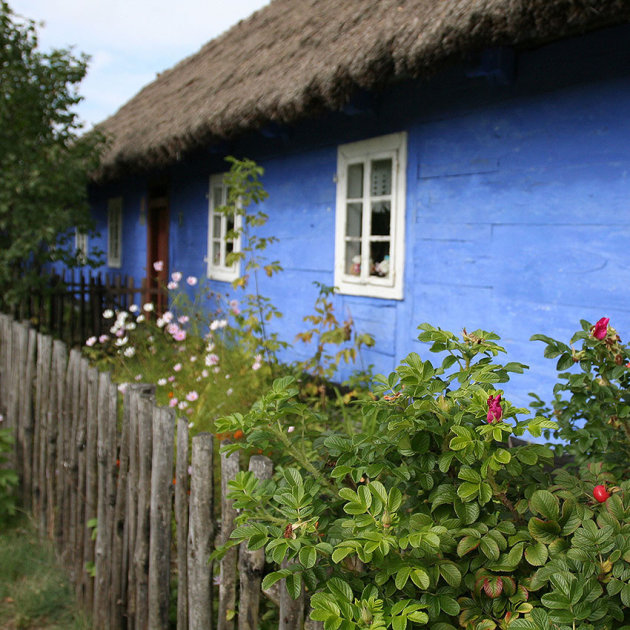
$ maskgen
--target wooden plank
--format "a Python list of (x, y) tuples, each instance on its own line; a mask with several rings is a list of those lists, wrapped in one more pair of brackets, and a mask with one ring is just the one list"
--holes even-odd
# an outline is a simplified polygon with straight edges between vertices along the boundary
[(22, 324), (18, 324), (14, 328), (15, 340), (17, 348), (17, 352), (13, 362), (13, 370), (17, 377), (16, 392), (17, 399), (15, 405), (15, 426), (14, 461), (15, 469), (19, 475), (20, 489), (19, 487), (20, 497), (24, 496), (24, 434), (25, 430), (24, 425), (26, 412), (25, 407), (27, 404), (26, 400), (28, 397), (29, 385), (26, 380), (27, 359), (28, 347), (28, 329), (26, 325)]
[(8, 406), (7, 395), (9, 391), (9, 372), (8, 353), (9, 333), (8, 333), (10, 318), (7, 314), (0, 313), (0, 416), (2, 416), (2, 422), (4, 422)]
[[(259, 626), (258, 621), (262, 579), (265, 561), (264, 548), (256, 550), (249, 550), (245, 541), (239, 547), (239, 554), (238, 569), (240, 585), (239, 590), (239, 601), (238, 630), (256, 630)], [(249, 469), (258, 480), (265, 480), (271, 478), (273, 467), (273, 462), (265, 456), (255, 455), (250, 458)]]
[(189, 475), (188, 471), (189, 463), (189, 433), (187, 419), (179, 418), (177, 422), (177, 444), (175, 505), (177, 560), (178, 592), (177, 599), (177, 628), (188, 629), (188, 580), (187, 557), (188, 519), (188, 483)]
[[(225, 554), (221, 560), (220, 567), (219, 602), (217, 626), (218, 630), (234, 630), (235, 626), (236, 594), (236, 570), (238, 547), (232, 547)], [(240, 469), (239, 458), (239, 450), (228, 456), (225, 452), (221, 454), (221, 529), (218, 544), (223, 545), (227, 543), (233, 530), (237, 513), (233, 505), (233, 500), (227, 498), (228, 491), (228, 482), (235, 478)], [(222, 442), (222, 446), (227, 446), (231, 442), (227, 440)]]
[(151, 477), (150, 520), (149, 571), (149, 590), (148, 594), (149, 612), (149, 629), (154, 630), (168, 630), (169, 624), (171, 523), (173, 495), (173, 469), (175, 430), (175, 413), (169, 408), (154, 407), (153, 412), (152, 460)]
[(97, 490), (98, 486), (97, 467), (97, 412), (99, 404), (98, 393), (98, 370), (89, 366), (88, 370), (86, 434), (85, 463), (85, 510), (83, 526), (84, 535), (83, 540), (84, 580), (84, 606), (89, 611), (93, 610), (94, 598), (94, 580), (86, 571), (94, 567), (95, 558), (94, 547), (90, 525), (97, 517)]
[(49, 392), (52, 349), (52, 337), (39, 334), (38, 339), (38, 359), (40, 379), (38, 383), (40, 390), (39, 417), (39, 440), (37, 504), (38, 512), (37, 521), (41, 535), (46, 534), (47, 514), (47, 478), (48, 428)]
[(212, 567), (208, 560), (212, 552), (215, 529), (213, 510), (213, 436), (208, 433), (200, 433), (192, 439), (191, 474), (191, 489), (189, 510), (188, 559), (188, 594), (189, 630), (213, 630), (212, 612)]
[(34, 397), (34, 387), (36, 375), (37, 332), (31, 328), (28, 332), (28, 343), (26, 360), (25, 381), (27, 385), (24, 390), (23, 409), (23, 424), (24, 432), (22, 457), (23, 461), (23, 503), (25, 510), (30, 511), (32, 507), (34, 448), (34, 411), (33, 407)]
[(130, 394), (129, 439), (129, 465), (127, 495), (127, 512), (125, 533), (127, 570), (127, 600), (126, 604), (127, 624), (131, 629), (135, 629), (136, 591), (136, 585), (134, 555), (137, 528), (138, 502), (139, 461), (138, 446), (139, 406), (140, 395), (138, 391), (131, 389)]
[(96, 629), (109, 629), (110, 623), (109, 613), (111, 609), (109, 600), (110, 584), (111, 530), (108, 530), (107, 516), (107, 505), (108, 501), (107, 486), (108, 468), (112, 458), (109, 426), (111, 422), (109, 398), (110, 394), (111, 380), (109, 373), (102, 371), (99, 375), (97, 421), (97, 527), (95, 555), (94, 606), (92, 615)]
[(144, 397), (139, 397), (138, 447), (139, 461), (137, 518), (134, 552), (135, 584), (136, 589), (135, 626), (136, 630), (144, 630), (148, 628), (149, 611), (148, 606), (148, 580), (150, 533), (150, 504), (151, 482), (152, 446), (152, 427), (153, 401)]
[[(299, 597), (295, 601), (291, 598), (287, 590), (284, 579), (280, 581), (279, 623), (278, 630), (302, 630), (304, 621), (304, 610), (305, 606), (304, 599), (304, 588), (302, 585), (302, 591)], [(285, 559), (280, 566), (283, 568), (288, 568), (289, 562)]]

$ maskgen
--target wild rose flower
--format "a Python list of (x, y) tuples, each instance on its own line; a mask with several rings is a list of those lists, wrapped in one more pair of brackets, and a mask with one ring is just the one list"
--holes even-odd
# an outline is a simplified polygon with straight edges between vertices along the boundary
[(156, 325), (160, 328), (162, 328), (165, 324), (165, 322), (163, 318), (159, 317), (156, 321)]
[(106, 309), (103, 313), (103, 318), (108, 319), (112, 318), (114, 316), (114, 312), (110, 309)]
[(187, 408), (188, 406), (188, 402), (184, 401), (180, 401), (178, 404), (178, 408), (181, 410), (183, 410)]
[(210, 325), (210, 329), (211, 331), (215, 331), (218, 329), (226, 327), (228, 322), (224, 319), (220, 319), (222, 320), (213, 320)]
[(154, 262), (153, 265), (154, 270), (159, 272), (163, 270), (164, 266), (164, 262), (160, 260)]
[(119, 384), (117, 388), (120, 393), (124, 393), (126, 391), (128, 383), (123, 383), (121, 384)]
[(217, 366), (213, 368), (213, 372), (216, 374), (218, 374), (220, 372), (220, 368), (221, 367)]
[(190, 402), (196, 401), (198, 398), (199, 397), (197, 392), (193, 390), (186, 395), (186, 400), (188, 400)]
[(153, 303), (152, 303), (148, 302), (150, 303), (145, 303), (143, 306), (143, 310), (146, 312), (151, 312), (154, 310), (154, 306)]
[(139, 374), (135, 376), (135, 380), (138, 381), (140, 381), (142, 379), (142, 375), (140, 374)]
[(197, 357), (195, 356), (191, 356), (190, 358), (190, 362), (195, 362), (197, 361)]
[(136, 323), (134, 322), (129, 322), (126, 326), (127, 330), (132, 330), (136, 329)]
[(136, 319), (137, 324), (138, 323), (141, 323), (145, 321), (145, 317), (143, 314), (139, 314)]
[(169, 407), (175, 407), (178, 403), (178, 399), (176, 398), (171, 398), (169, 401)]
[(177, 341), (183, 341), (185, 340), (187, 335), (186, 331), (180, 329), (173, 334), (173, 338)]
[(207, 378), (209, 375), (208, 371), (205, 368), (203, 371), (202, 369), (201, 375), (203, 378)]
[(172, 375), (170, 376), (169, 376), (167, 380), (169, 381), (167, 382), (174, 382), (175, 378), (176, 377)]
[(171, 279), (175, 282), (177, 283), (181, 281), (182, 277), (182, 273), (177, 271), (171, 274)]
[(120, 346), (119, 347), (124, 345), (128, 342), (128, 338), (126, 337), (119, 337), (116, 341), (116, 346)]
[(165, 386), (167, 383), (167, 379), (165, 378), (160, 378), (159, 380), (158, 378), (157, 384), (160, 386)]
[(135, 355), (135, 348), (132, 346), (130, 346), (126, 348), (123, 353), (125, 357), (131, 358), (132, 357)]
[(86, 340), (85, 345), (90, 347), (95, 345), (94, 344), (97, 342), (97, 338), (95, 336), (91, 336)]
[(183, 325), (184, 324), (185, 324), (189, 321), (189, 317), (187, 315), (183, 315), (179, 317), (178, 318), (178, 322)]
[(606, 336), (608, 331), (608, 326), (610, 319), (606, 317), (602, 317), (592, 328), (592, 333), (593, 337), (599, 340), (603, 340)]
[(258, 353), (255, 357), (255, 361), (253, 365), (252, 366), (252, 370), (256, 371), (262, 367), (262, 355)]
[(179, 326), (175, 323), (171, 323), (170, 325), (169, 323), (166, 329), (167, 331), (170, 335), (173, 335), (179, 330)]
[(239, 303), (238, 300), (234, 299), (232, 300), (231, 300), (229, 304), (231, 310), (233, 314), (238, 316), (240, 313)]
[(495, 421), (501, 421), (503, 411), (501, 405), (501, 394), (497, 394), (496, 398), (490, 395), (487, 401), (488, 405), (487, 420), (488, 423), (492, 423)]
[(167, 289), (171, 291), (176, 290), (178, 287), (179, 286), (177, 282), (171, 281), (170, 280), (167, 284)]
[(177, 372), (181, 371), (182, 367), (182, 364), (180, 363), (178, 363), (174, 365), (173, 369), (176, 373)]
[(109, 339), (108, 335), (104, 334), (102, 334), (101, 336), (100, 334), (99, 340), (98, 338), (99, 343), (104, 343), (109, 340)]
[(162, 317), (166, 323), (168, 323), (172, 322), (173, 318), (174, 317), (172, 312), (170, 311), (165, 311)]
[(187, 284), (190, 286), (194, 286), (197, 284), (198, 280), (195, 276), (188, 276), (186, 279)]
[(215, 365), (219, 364), (219, 358), (216, 354), (210, 353), (205, 358), (205, 365), (209, 367)]
[(139, 311), (139, 309), (138, 305), (134, 304), (132, 304), (131, 306), (130, 304), (129, 311), (134, 314)]

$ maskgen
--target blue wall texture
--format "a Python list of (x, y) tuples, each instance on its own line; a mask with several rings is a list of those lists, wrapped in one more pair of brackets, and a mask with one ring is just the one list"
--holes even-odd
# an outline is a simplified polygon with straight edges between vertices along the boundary
[[(102, 235), (106, 235), (106, 198), (119, 195), (124, 198), (123, 273), (145, 276), (146, 230), (142, 210), (149, 184), (157, 176), (168, 180), (170, 207), (170, 269), (203, 276), (207, 249), (209, 175), (226, 170), (224, 155), (252, 158), (265, 168), (263, 183), (270, 196), (262, 207), (271, 219), (261, 232), (279, 238), (267, 252), (269, 258), (280, 260), (285, 272), (269, 280), (262, 278), (261, 293), (272, 298), (285, 317), (276, 327), (282, 338), (292, 342), (297, 332), (307, 329), (301, 318), (310, 312), (317, 293), (312, 281), (333, 285), (336, 154), (339, 144), (398, 131), (408, 131), (405, 295), (403, 301), (337, 296), (336, 305), (340, 318), (352, 314), (357, 330), (374, 334), (376, 345), (361, 360), (388, 374), (411, 350), (427, 356), (427, 349), (417, 341), (417, 325), (425, 321), (456, 332), (481, 328), (500, 334), (512, 360), (527, 363), (532, 369), (506, 386), (506, 398), (525, 405), (529, 390), (548, 397), (555, 372), (553, 363), (542, 358), (543, 345), (528, 341), (533, 333), (545, 333), (567, 341), (583, 317), (592, 322), (607, 315), (624, 340), (630, 335), (630, 148), (630, 30), (624, 26), (532, 50), (480, 56), (429, 80), (404, 82), (379, 94), (362, 94), (343, 112), (320, 114), (296, 126), (272, 128), (190, 156), (166, 171), (114, 182), (92, 189), (93, 207)], [(307, 350), (297, 343), (287, 359), (303, 356)], [(215, 283), (215, 290), (236, 294), (226, 283)]]

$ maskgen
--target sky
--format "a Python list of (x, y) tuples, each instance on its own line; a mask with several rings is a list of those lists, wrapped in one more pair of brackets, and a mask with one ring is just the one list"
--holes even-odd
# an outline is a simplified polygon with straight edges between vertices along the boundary
[(269, 2), (269, 0), (9, 0), (9, 7), (18, 15), (45, 23), (37, 28), (41, 50), (72, 47), (75, 54), (85, 53), (91, 56), (87, 74), (78, 91), (85, 98), (76, 110), (88, 128), (114, 113), (143, 87), (155, 79), (157, 74), (171, 67), (184, 58), (196, 52), (207, 42)]

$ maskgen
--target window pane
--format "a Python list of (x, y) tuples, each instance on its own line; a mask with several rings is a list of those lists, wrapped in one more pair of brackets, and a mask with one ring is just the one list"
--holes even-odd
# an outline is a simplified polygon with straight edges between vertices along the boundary
[(234, 251), (234, 241), (232, 240), (226, 240), (226, 256)]
[(222, 219), (221, 215), (213, 214), (213, 237), (218, 238), (222, 237), (221, 224), (221, 219)]
[(390, 245), (389, 241), (380, 241), (370, 243), (370, 275), (373, 276), (386, 278), (390, 276)]
[(349, 166), (348, 165), (347, 178), (347, 198), (361, 198), (363, 195), (363, 164), (354, 164)]
[(370, 193), (373, 196), (391, 195), (392, 179), (392, 160), (390, 157), (389, 159), (377, 160), (371, 162), (371, 170)]
[(221, 245), (219, 240), (213, 240), (212, 247), (212, 257), (213, 265), (217, 266), (221, 266)]
[(361, 272), (361, 245), (360, 241), (347, 241), (346, 244), (345, 267), (345, 272), (350, 275), (359, 276)]
[(212, 195), (213, 207), (216, 208), (224, 204), (223, 197), (223, 187), (219, 186), (215, 186), (213, 189)]
[(355, 237), (361, 237), (362, 233), (362, 211), (363, 203), (347, 203), (346, 224), (346, 236)]
[(234, 217), (233, 215), (231, 216), (227, 216), (226, 219), (227, 227), (227, 231), (233, 231), (234, 229)]
[(372, 205), (371, 228), (371, 235), (383, 235), (387, 236), (390, 235), (391, 218), (391, 214), (390, 210), (391, 206), (391, 201), (384, 201), (380, 202), (373, 202)]

